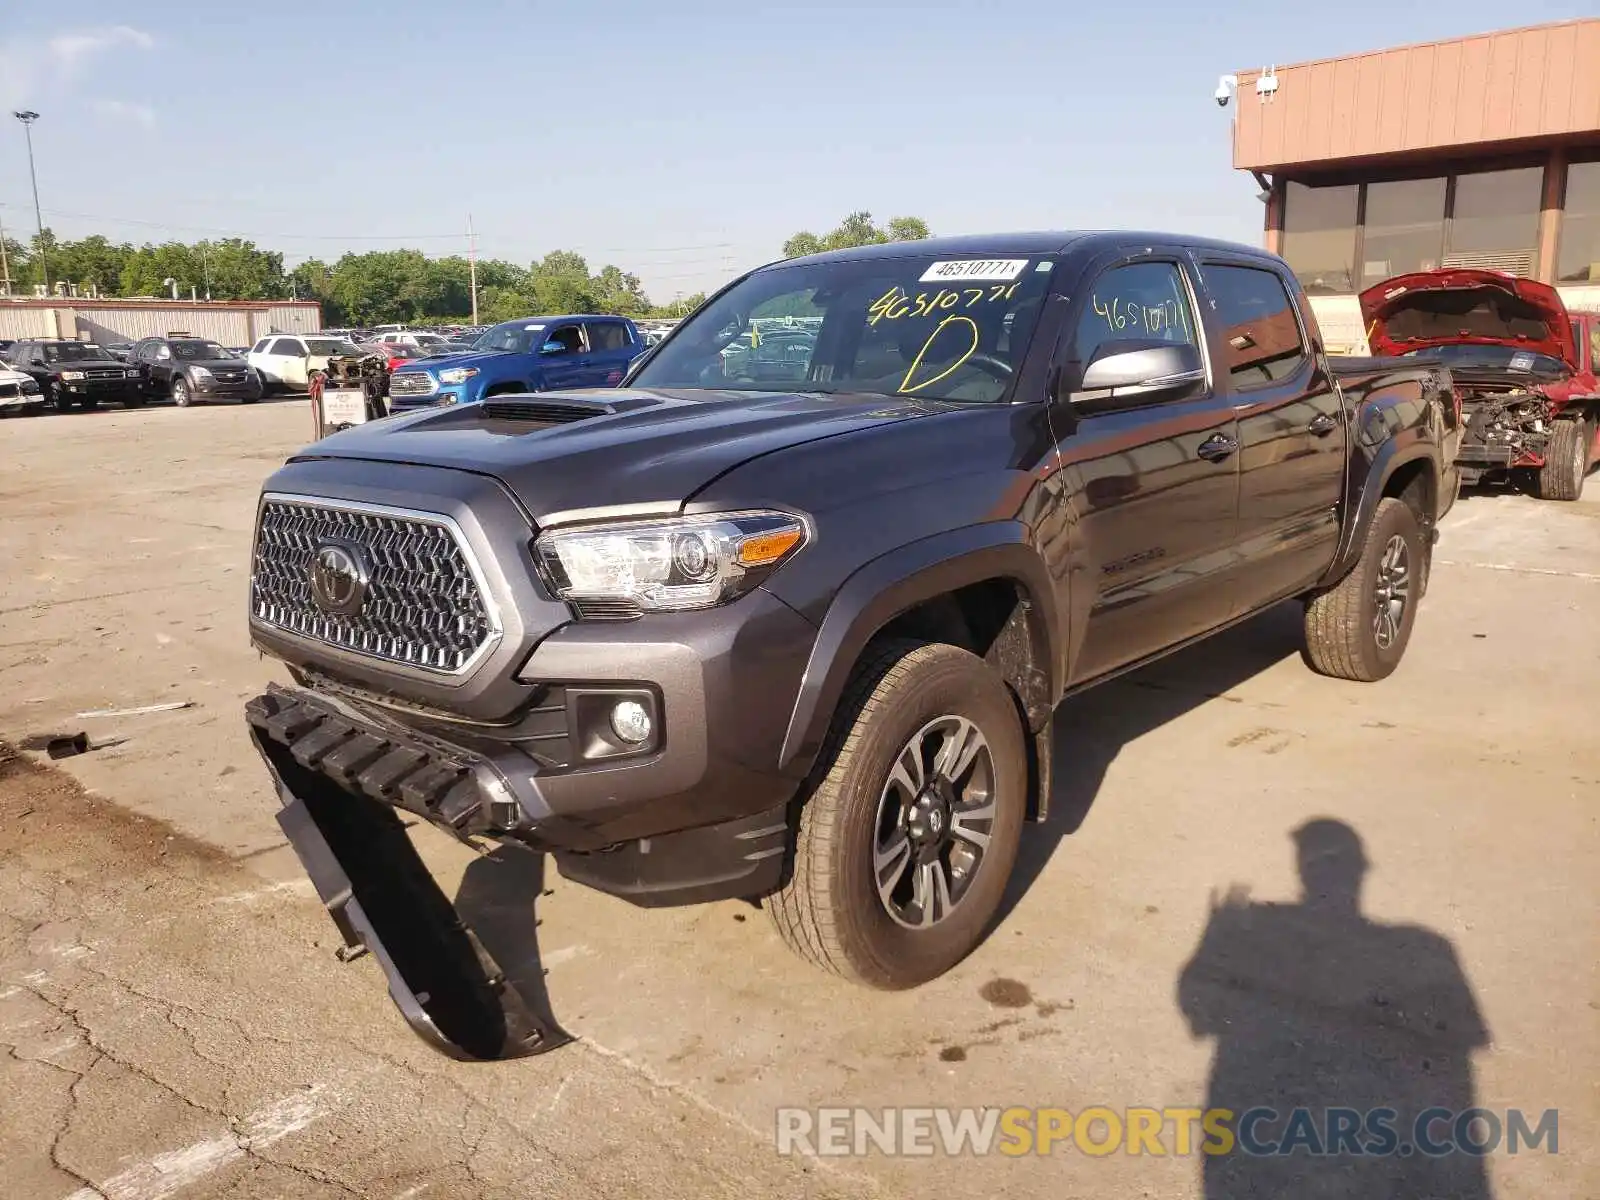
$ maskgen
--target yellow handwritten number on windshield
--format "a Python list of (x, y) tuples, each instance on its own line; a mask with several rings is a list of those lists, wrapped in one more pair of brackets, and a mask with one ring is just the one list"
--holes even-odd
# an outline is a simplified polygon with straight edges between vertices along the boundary
[[(941, 289), (931, 293), (923, 292), (913, 298), (903, 289), (897, 285), (873, 302), (867, 309), (869, 325), (876, 325), (881, 319), (896, 320), (906, 317), (921, 317), (938, 311), (955, 309), (959, 306), (969, 309), (984, 299), (986, 292), (985, 288)], [(988, 302), (1013, 298), (1019, 284), (993, 284), (987, 291)]]
[[(952, 315), (941, 321), (934, 329), (917, 354), (898, 388), (899, 393), (908, 394), (921, 390), (950, 376), (956, 371), (977, 351), (979, 343), (979, 329), (975, 321), (966, 316)], [(971, 344), (950, 365), (938, 374), (913, 386), (910, 382), (921, 365), (929, 350), (947, 327), (957, 323), (964, 324), (970, 330)]]

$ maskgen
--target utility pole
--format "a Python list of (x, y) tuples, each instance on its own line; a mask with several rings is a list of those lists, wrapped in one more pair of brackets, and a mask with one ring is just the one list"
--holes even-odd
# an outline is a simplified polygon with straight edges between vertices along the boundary
[(36, 222), (38, 237), (38, 249), (45, 288), (48, 295), (50, 288), (47, 249), (43, 235), (42, 212), (40, 206), (31, 135), (31, 126), (41, 115), (30, 110), (14, 111), (13, 116), (24, 124), (33, 196), (36, 212)]
[(11, 281), (3, 222), (0, 222), (0, 296), (11, 296)]
[(476, 243), (471, 214), (468, 213), (467, 228), (469, 244), (469, 265), (471, 300), (471, 324), (476, 327), (478, 323), (478, 297), (476, 277)]

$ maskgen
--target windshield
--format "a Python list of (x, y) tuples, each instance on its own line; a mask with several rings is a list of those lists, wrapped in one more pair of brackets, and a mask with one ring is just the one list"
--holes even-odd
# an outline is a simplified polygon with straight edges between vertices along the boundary
[(631, 382), (643, 387), (819, 392), (866, 392), (992, 403), (1001, 399), (1026, 349), (1049, 281), (1053, 258), (944, 258), (910, 254), (896, 257), (782, 266), (759, 271), (695, 312)]
[(309, 355), (331, 355), (352, 354), (357, 352), (354, 344), (338, 340), (309, 338), (306, 341)]
[(215, 342), (203, 341), (174, 341), (172, 345), (173, 355), (179, 359), (195, 361), (232, 359), (235, 355)]
[(442, 344), (447, 340), (440, 335), (424, 334), (415, 334), (413, 336), (417, 344), (421, 346), (432, 346)]
[(109, 353), (97, 345), (82, 343), (61, 343), (42, 346), (45, 362), (98, 361), (116, 361)]
[(1403, 357), (1419, 356), (1436, 359), (1446, 365), (1461, 368), (1484, 368), (1534, 374), (1563, 373), (1568, 369), (1559, 358), (1507, 345), (1456, 344), (1423, 348), (1404, 352)]
[(480, 352), (498, 351), (502, 352), (523, 353), (528, 351), (536, 337), (542, 339), (545, 325), (534, 322), (517, 321), (490, 328), (472, 343), (471, 349)]

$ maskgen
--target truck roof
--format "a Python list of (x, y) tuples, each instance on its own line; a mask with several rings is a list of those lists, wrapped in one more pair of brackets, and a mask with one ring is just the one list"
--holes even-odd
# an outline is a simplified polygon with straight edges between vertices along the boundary
[(1112, 248), (1155, 242), (1246, 254), (1255, 257), (1272, 257), (1259, 247), (1238, 243), (1170, 232), (1129, 230), (1071, 230), (1021, 232), (934, 238), (911, 242), (890, 242), (825, 252), (800, 259), (790, 259), (768, 265), (775, 266), (796, 262), (838, 261), (931, 254), (941, 255), (1006, 254), (1033, 255), (1057, 253), (1070, 247), (1077, 249)]

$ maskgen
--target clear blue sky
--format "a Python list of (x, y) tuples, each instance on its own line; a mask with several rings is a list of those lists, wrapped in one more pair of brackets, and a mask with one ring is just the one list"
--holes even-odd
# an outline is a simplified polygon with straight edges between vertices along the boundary
[[(436, 253), (460, 252), (470, 211), (483, 254), (523, 262), (560, 247), (637, 272), (655, 299), (700, 290), (777, 255), (784, 238), (801, 227), (823, 232), (850, 210), (925, 217), (937, 233), (1082, 226), (1153, 226), (1258, 241), (1261, 215), (1252, 180), (1229, 169), (1230, 114), (1211, 100), (1219, 73), (1592, 13), (1594, 0), (1401, 4), (1391, 0), (1064, 3), (1059, 0), (962, 4), (524, 3), (347, 0), (216, 6), (164, 0), (21, 4), (0, 14), (0, 104), (40, 110), (35, 143), (45, 221), (67, 238), (95, 232), (135, 242), (241, 234), (296, 260), (408, 244)], [(0, 218), (13, 236), (34, 230), (22, 131), (9, 117), (0, 131)]]

